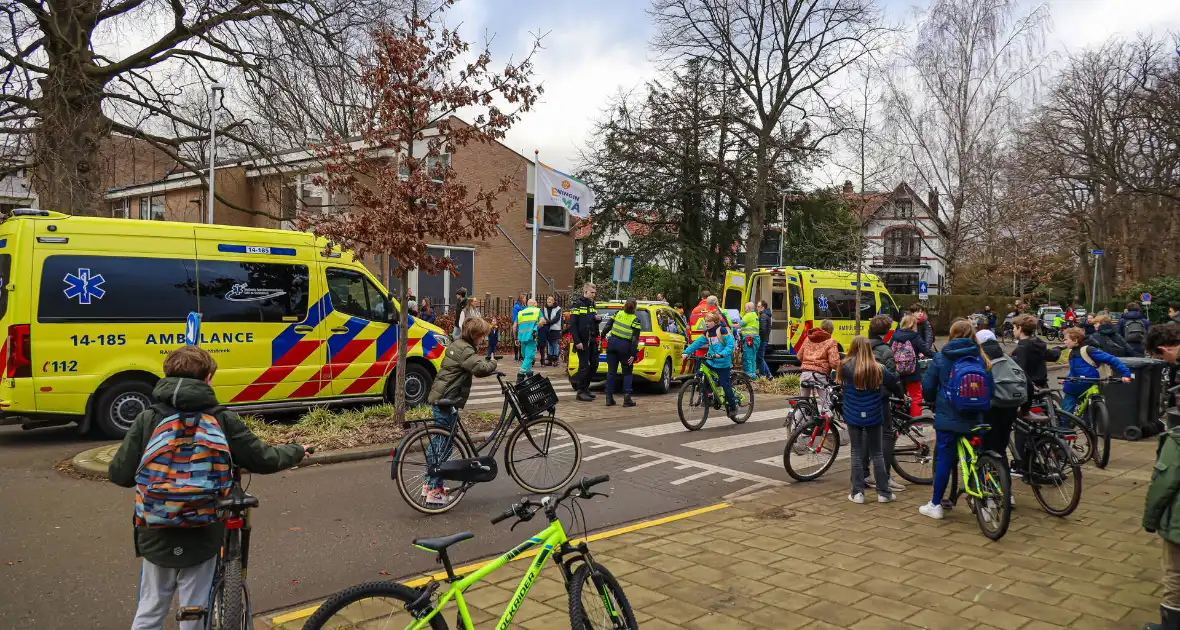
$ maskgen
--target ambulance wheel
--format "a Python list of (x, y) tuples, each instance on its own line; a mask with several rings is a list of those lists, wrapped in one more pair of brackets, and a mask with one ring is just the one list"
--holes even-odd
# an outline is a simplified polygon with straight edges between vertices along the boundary
[[(433, 381), (433, 377), (427, 368), (415, 362), (408, 362), (406, 367), (405, 392), (407, 409), (420, 405), (425, 404)], [(386, 393), (387, 400), (391, 403), (394, 399), (395, 389), (395, 381), (387, 378)]]
[(99, 398), (94, 409), (95, 420), (101, 432), (112, 439), (120, 439), (128, 432), (138, 414), (151, 406), (153, 385), (141, 380), (124, 380), (110, 385)]
[(659, 379), (651, 385), (651, 392), (658, 394), (665, 394), (671, 389), (672, 377), (672, 365), (670, 360), (666, 360), (661, 372)]

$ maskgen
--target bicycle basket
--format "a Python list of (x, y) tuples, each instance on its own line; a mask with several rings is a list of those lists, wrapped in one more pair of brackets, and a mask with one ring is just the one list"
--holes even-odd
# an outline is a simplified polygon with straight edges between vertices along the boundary
[(557, 395), (549, 378), (539, 374), (533, 374), (513, 387), (520, 409), (522, 419), (530, 420), (548, 412), (556, 407), (558, 400)]

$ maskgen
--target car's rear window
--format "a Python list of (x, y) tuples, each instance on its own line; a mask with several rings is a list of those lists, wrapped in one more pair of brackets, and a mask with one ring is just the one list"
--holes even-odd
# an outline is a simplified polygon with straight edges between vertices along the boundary
[[(596, 307), (597, 313), (602, 317), (599, 326), (601, 331), (615, 314), (622, 310), (620, 307)], [(650, 312), (638, 308), (635, 313), (641, 323), (641, 332), (651, 332), (652, 329)]]

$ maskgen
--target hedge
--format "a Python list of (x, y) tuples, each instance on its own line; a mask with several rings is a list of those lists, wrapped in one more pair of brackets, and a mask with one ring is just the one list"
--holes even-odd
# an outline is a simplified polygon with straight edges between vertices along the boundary
[(966, 317), (974, 313), (982, 312), (984, 306), (991, 306), (1001, 322), (1011, 306), (1017, 300), (1010, 296), (946, 295), (932, 295), (925, 301), (919, 300), (917, 295), (903, 295), (893, 294), (892, 296), (898, 307), (904, 311), (912, 304), (921, 302), (925, 308), (929, 320), (934, 327), (936, 334), (947, 334), (951, 323), (956, 319)]

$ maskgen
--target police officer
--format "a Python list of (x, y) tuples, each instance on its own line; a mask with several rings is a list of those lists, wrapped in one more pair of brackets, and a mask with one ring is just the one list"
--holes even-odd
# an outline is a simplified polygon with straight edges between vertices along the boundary
[(520, 344), (522, 359), (518, 380), (522, 379), (531, 373), (537, 350), (537, 331), (542, 320), (540, 310), (535, 299), (530, 298), (527, 302), (527, 306), (518, 313), (517, 320), (514, 326), (515, 335)]
[(583, 295), (575, 301), (570, 311), (569, 326), (574, 349), (577, 353), (579, 364), (574, 379), (574, 384), (577, 391), (577, 400), (585, 402), (593, 401), (595, 397), (589, 391), (589, 386), (592, 376), (597, 372), (599, 352), (598, 347), (598, 316), (595, 309), (596, 286), (588, 282), (583, 288)]
[(625, 304), (622, 311), (615, 313), (603, 330), (603, 335), (607, 340), (606, 350), (608, 370), (606, 382), (606, 406), (612, 406), (616, 404), (613, 398), (614, 380), (618, 369), (621, 364), (623, 379), (624, 407), (634, 407), (635, 404), (631, 397), (633, 368), (637, 358), (641, 328), (640, 319), (634, 314), (637, 304), (634, 299), (629, 299)]

